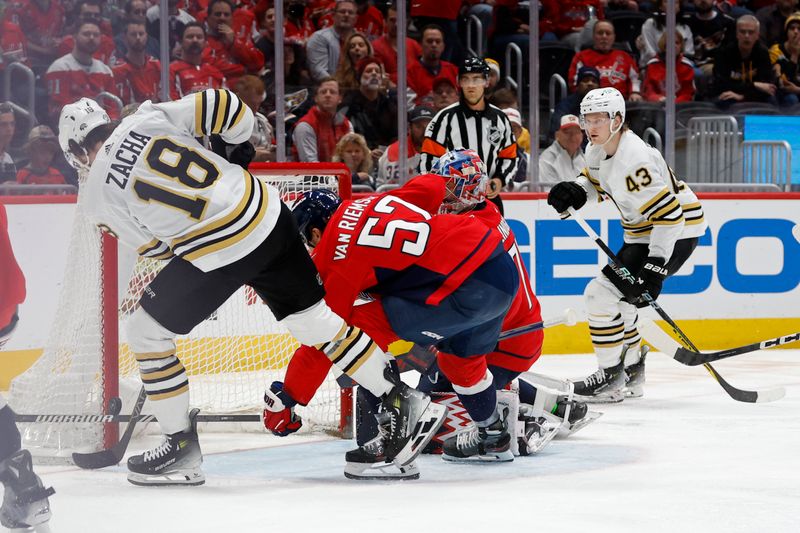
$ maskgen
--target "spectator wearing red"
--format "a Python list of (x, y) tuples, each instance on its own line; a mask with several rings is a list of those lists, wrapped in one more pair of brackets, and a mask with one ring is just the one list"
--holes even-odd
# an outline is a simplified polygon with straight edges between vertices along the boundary
[(593, 44), (592, 48), (580, 51), (574, 56), (569, 69), (569, 79), (570, 91), (574, 91), (578, 80), (577, 73), (584, 66), (596, 67), (600, 73), (600, 87), (613, 87), (620, 91), (627, 101), (641, 101), (639, 72), (633, 57), (625, 51), (612, 49), (615, 38), (614, 25), (608, 21), (597, 21), (593, 29)]
[(398, 140), (391, 144), (378, 160), (378, 169), (376, 181), (376, 186), (401, 183), (419, 174), (420, 155), (426, 129), (435, 114), (433, 110), (426, 106), (416, 106), (408, 112), (408, 136), (406, 146), (407, 150), (406, 159), (407, 177), (401, 180), (399, 174), (400, 147)]
[(314, 98), (315, 105), (296, 124), (292, 135), (293, 141), (293, 150), (296, 154), (298, 160), (302, 162), (327, 162), (331, 160), (335, 152), (336, 143), (346, 134), (354, 132), (352, 126), (348, 119), (341, 113), (337, 113), (337, 109), (342, 100), (338, 84), (335, 78), (330, 77), (321, 81), (317, 87)]
[[(255, 33), (259, 30), (263, 29), (263, 22), (264, 14), (267, 8), (272, 8), (272, 1), (261, 0), (258, 4), (246, 0), (235, 3), (231, 0), (232, 12), (230, 24), (236, 37), (242, 39), (253, 40)], [(205, 1), (205, 6), (195, 12), (191, 12), (197, 21), (202, 23), (207, 21), (209, 1)]]
[[(107, 65), (113, 65), (116, 61), (116, 46), (110, 32), (111, 28), (109, 24), (102, 19), (100, 0), (82, 0), (77, 6), (77, 13), (76, 24), (80, 24), (84, 22), (92, 22), (98, 25), (101, 32), (99, 45), (97, 50), (92, 56)], [(66, 35), (61, 42), (58, 48), (59, 55), (68, 54), (74, 47), (74, 37), (71, 35)]]
[(233, 6), (230, 0), (211, 0), (208, 6), (206, 26), (207, 30), (207, 45), (203, 53), (203, 60), (215, 66), (227, 79), (232, 84), (241, 76), (248, 73), (257, 73), (264, 67), (264, 56), (254, 45), (249, 36), (245, 38), (237, 37), (231, 23)]
[(441, 75), (433, 81), (431, 96), (432, 106), (434, 111), (438, 113), (442, 109), (459, 101), (459, 91), (455, 82), (448, 76)]
[(1, 74), (7, 65), (16, 62), (28, 64), (28, 60), (26, 51), (27, 47), (27, 41), (22, 31), (18, 25), (6, 20), (0, 21), (0, 72)]
[(46, 69), (58, 55), (58, 40), (63, 32), (64, 11), (59, 0), (13, 0), (6, 5), (5, 14), (5, 19), (19, 26), (28, 41), (28, 55), (34, 69)]
[(305, 45), (311, 36), (316, 30), (309, 13), (305, 5), (304, 0), (290, 0), (286, 9), (286, 19), (284, 25), (284, 37), (300, 44)]
[[(63, 106), (70, 104), (82, 97), (86, 96), (94, 98), (101, 92), (115, 93), (114, 78), (110, 67), (93, 57), (99, 46), (101, 33), (98, 25), (93, 22), (83, 22), (78, 27), (74, 37), (74, 47), (71, 53), (67, 54), (53, 62), (45, 75), (45, 79), (49, 96), (49, 111), (52, 118), (56, 121)], [(105, 109), (111, 114), (117, 111), (110, 109)]]
[[(385, 21), (386, 34), (372, 42), (375, 56), (383, 63), (385, 70), (393, 84), (397, 84), (397, 53), (397, 13), (396, 8), (392, 6), (388, 9)], [(406, 66), (410, 65), (414, 62), (422, 55), (422, 50), (420, 45), (416, 40), (406, 37)]]
[(548, 21), (547, 30), (553, 32), (561, 40), (573, 45), (577, 44), (582, 30), (589, 20), (589, 8), (594, 8), (596, 18), (601, 20), (605, 19), (604, 8), (604, 2), (600, 0), (542, 0), (544, 11), (542, 19)]
[(443, 29), (435, 25), (430, 25), (423, 28), (421, 42), (422, 53), (419, 58), (408, 65), (408, 86), (417, 94), (417, 103), (419, 103), (431, 93), (434, 79), (440, 76), (450, 77), (455, 82), (458, 77), (458, 66), (441, 59), (445, 46)]
[(55, 156), (60, 150), (57, 138), (50, 127), (42, 124), (31, 129), (25, 148), (30, 160), (28, 165), (19, 170), (16, 177), (19, 184), (66, 184), (64, 177), (58, 170), (50, 166)]
[(144, 20), (138, 21), (133, 20), (126, 23), (125, 28), (127, 54), (112, 67), (118, 94), (124, 104), (139, 103), (149, 100), (156, 102), (160, 101), (159, 93), (160, 81), (160, 61), (148, 55), (146, 51), (148, 36)]
[(204, 25), (196, 22), (190, 22), (184, 26), (181, 40), (182, 58), (174, 61), (170, 65), (170, 96), (172, 100), (177, 100), (186, 95), (211, 88), (216, 89), (225, 87), (226, 81), (221, 71), (214, 66), (203, 61), (204, 51), (207, 45)]
[[(666, 70), (666, 33), (662, 33), (658, 41), (658, 54), (647, 63), (643, 85), (643, 96), (645, 100), (655, 102), (663, 102), (666, 98), (667, 93)], [(676, 102), (688, 102), (693, 100), (695, 94), (694, 67), (691, 61), (684, 57), (681, 51), (684, 45), (684, 38), (679, 31), (676, 31), (675, 39), (676, 43), (676, 72), (677, 82), (669, 90), (676, 95)]]
[(369, 0), (355, 0), (356, 4), (357, 17), (354, 27), (356, 31), (366, 35), (369, 40), (372, 41), (380, 37), (384, 34), (384, 18), (382, 13), (376, 8), (369, 3)]

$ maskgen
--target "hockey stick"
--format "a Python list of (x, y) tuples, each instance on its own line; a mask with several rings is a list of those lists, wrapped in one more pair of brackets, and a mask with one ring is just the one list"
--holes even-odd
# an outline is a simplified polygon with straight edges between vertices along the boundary
[(130, 420), (127, 425), (126, 429), (119, 441), (111, 448), (91, 453), (80, 453), (76, 452), (72, 454), (73, 460), (78, 467), (85, 469), (97, 469), (115, 465), (121, 461), (126, 451), (135, 427), (137, 423), (141, 419), (140, 415), (146, 399), (146, 394), (145, 387), (142, 386), (133, 408)]
[(640, 328), (646, 339), (650, 342), (660, 351), (679, 362), (688, 366), (696, 366), (760, 350), (774, 348), (782, 345), (800, 341), (800, 333), (790, 334), (734, 348), (713, 352), (703, 353), (687, 349), (674, 340), (649, 318), (644, 318), (641, 323)]
[[(146, 418), (148, 422), (158, 421), (156, 417), (151, 415), (126, 415), (104, 414), (71, 415), (67, 414), (15, 414), (15, 421), (19, 423), (110, 423), (114, 422), (121, 423), (127, 423), (136, 417), (140, 422)], [(256, 414), (198, 414), (197, 421), (201, 423), (234, 422), (260, 422), (260, 416)]]
[[(783, 397), (786, 391), (782, 388), (763, 391), (750, 391), (736, 388), (730, 384), (709, 364), (705, 362), (704, 366), (731, 398), (737, 401), (748, 403), (769, 402)], [(569, 207), (566, 212), (579, 224), (584, 231), (600, 248), (611, 260), (611, 268), (622, 278), (635, 284), (638, 280), (624, 265), (614, 253), (573, 208)], [(652, 297), (648, 292), (644, 291), (642, 295), (643, 300), (665, 321), (679, 337), (684, 344), (696, 352), (700, 351), (696, 347), (680, 328)]]
[[(560, 314), (542, 321), (515, 328), (501, 332), (498, 338), (498, 342), (511, 338), (554, 326), (563, 324), (569, 326), (575, 326), (577, 317), (573, 309), (567, 308)], [(414, 343), (412, 347), (407, 353), (396, 356), (401, 373), (413, 369), (425, 374), (435, 359), (435, 354), (425, 347)]]

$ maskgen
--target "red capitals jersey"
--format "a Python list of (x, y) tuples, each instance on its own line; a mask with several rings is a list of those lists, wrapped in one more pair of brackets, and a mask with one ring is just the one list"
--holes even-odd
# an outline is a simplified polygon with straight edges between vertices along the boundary
[(325, 298), (331, 308), (346, 320), (353, 303), (361, 292), (389, 293), (424, 302), (429, 305), (437, 305), (490, 257), (503, 239), (499, 232), (467, 217), (452, 215), (430, 216), (438, 211), (445, 194), (445, 184), (439, 175), (424, 175), (413, 179), (401, 188), (387, 193), (343, 203), (333, 215), (320, 242), (315, 247), (313, 257), (326, 287), (336, 287), (336, 291)]
[(159, 103), (160, 71), (160, 61), (148, 56), (143, 67), (137, 66), (123, 59), (112, 68), (118, 95), (126, 105), (134, 102), (139, 103), (149, 100)]
[(44, 9), (40, 7), (38, 3), (32, 0), (14, 0), (6, 5), (5, 18), (20, 27), (30, 42), (41, 45), (45, 45), (62, 34), (64, 11), (60, 2), (56, 0), (50, 0), (48, 7)]
[[(63, 106), (74, 102), (84, 96), (94, 98), (101, 92), (115, 93), (114, 79), (111, 68), (94, 58), (91, 65), (83, 65), (70, 53), (58, 59), (50, 66), (45, 75), (50, 101), (50, 115), (57, 118)], [(116, 110), (105, 108), (109, 113), (113, 112), (112, 119), (116, 117)]]
[(19, 26), (13, 23), (5, 21), (0, 21), (0, 71), (2, 71), (6, 65), (12, 62), (20, 62), (26, 64), (28, 63), (26, 51), (27, 46), (27, 42), (23, 33)]
[(599, 52), (593, 49), (580, 50), (573, 58), (569, 71), (569, 78), (570, 90), (574, 91), (577, 84), (577, 74), (582, 66), (591, 66), (597, 68), (600, 73), (600, 87), (612, 87), (618, 89), (627, 100), (631, 93), (640, 93), (640, 80), (638, 68), (631, 55), (621, 50), (612, 50), (608, 52)]
[(208, 89), (218, 89), (226, 87), (226, 81), (224, 75), (215, 67), (207, 63), (196, 66), (181, 60), (175, 60), (170, 65), (170, 96), (172, 100), (177, 100), (186, 95)]
[[(100, 41), (97, 51), (92, 56), (106, 65), (112, 65), (117, 62), (116, 51), (116, 45), (112, 37), (101, 32)], [(63, 55), (69, 53), (73, 50), (75, 41), (73, 35), (68, 35), (63, 38), (58, 48), (58, 53)]]
[[(454, 290), (486, 260), (502, 241), (502, 235), (493, 226), (473, 217), (458, 215), (431, 215), (437, 213), (445, 195), (445, 181), (439, 176), (429, 174), (414, 178), (400, 188), (384, 194), (342, 203), (328, 223), (322, 239), (313, 250), (313, 257), (326, 288), (325, 300), (332, 309), (347, 322), (362, 329), (384, 350), (397, 339), (378, 300), (366, 303), (358, 297), (363, 292), (397, 294), (404, 293), (424, 299), (434, 306)], [(307, 404), (323, 381), (331, 365), (325, 354), (313, 347), (301, 346), (295, 353), (288, 366), (284, 384), (285, 391), (300, 404)]]
[(26, 296), (25, 280), (22, 272), (15, 259), (8, 233), (8, 224), (5, 206), (0, 202), (0, 331), (9, 325), (18, 305), (24, 301)]
[(244, 38), (236, 37), (229, 48), (219, 38), (209, 35), (207, 39), (207, 45), (203, 52), (203, 61), (211, 64), (221, 72), (233, 87), (235, 80), (248, 73), (255, 74), (264, 66), (264, 57), (261, 51), (257, 49), (249, 35)]
[[(491, 228), (496, 228), (503, 236), (503, 245), (516, 264), (520, 279), (520, 285), (503, 323), (504, 331), (541, 321), (541, 307), (532, 289), (528, 272), (523, 262), (513, 233), (495, 205), (486, 201), (483, 208), (471, 212), (469, 216), (476, 218)], [(527, 371), (540, 355), (544, 334), (541, 330), (500, 341), (497, 350), (487, 356), (487, 364), (521, 372)]]

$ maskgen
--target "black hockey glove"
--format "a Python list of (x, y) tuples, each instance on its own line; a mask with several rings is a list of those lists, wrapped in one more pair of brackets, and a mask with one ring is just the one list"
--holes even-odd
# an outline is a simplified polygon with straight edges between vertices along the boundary
[(587, 193), (581, 186), (574, 182), (560, 182), (553, 186), (548, 195), (547, 203), (552, 206), (557, 212), (562, 213), (571, 207), (577, 210), (581, 208), (587, 201)]
[(247, 169), (255, 155), (255, 149), (251, 143), (247, 141), (238, 145), (230, 144), (224, 141), (219, 134), (210, 135), (210, 142), (212, 150), (218, 155), (222, 157), (231, 163), (235, 164)]
[[(648, 257), (638, 274), (638, 278), (642, 280), (641, 290), (643, 295), (646, 290), (655, 301), (660, 294), (664, 280), (669, 274), (665, 266), (665, 260), (657, 257)], [(640, 296), (633, 304), (640, 308), (647, 307), (648, 303)]]

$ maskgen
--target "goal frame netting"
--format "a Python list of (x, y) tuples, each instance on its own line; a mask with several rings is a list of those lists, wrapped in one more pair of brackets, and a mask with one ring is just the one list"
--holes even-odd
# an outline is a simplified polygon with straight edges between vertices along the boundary
[[(48, 361), (48, 353), (59, 348), (54, 346), (52, 331), (43, 354), (31, 368), (12, 382), (10, 401), (17, 411), (25, 414), (106, 414), (113, 411), (113, 407), (122, 397), (123, 413), (130, 413), (133, 398), (141, 385), (140, 380), (131, 385), (129, 354), (122, 353), (127, 350), (120, 328), (125, 302), (120, 299), (120, 260), (127, 252), (119, 248), (116, 239), (108, 233), (96, 231), (99, 241), (99, 257), (90, 259), (100, 263), (100, 278), (98, 290), (100, 335), (98, 356), (101, 360), (99, 375), (85, 376), (73, 386), (97, 386), (100, 392), (93, 394), (97, 406), (90, 408), (79, 405), (75, 413), (68, 411), (61, 405), (37, 405), (37, 412), (31, 412), (26, 406), (33, 405), (19, 390), (17, 380), (36, 382), (36, 376), (42, 376), (41, 383), (45, 389), (64, 363)], [(338, 163), (254, 163), (248, 168), (255, 177), (273, 184), (287, 183), (287, 192), (281, 189), (283, 201), (291, 203), (302, 187), (316, 188), (319, 181), (324, 187), (335, 183), (338, 194), (345, 199), (351, 197), (350, 172), (345, 165)], [(22, 433), (27, 445), (35, 451), (41, 447), (41, 456), (67, 457), (74, 451), (87, 451), (85, 446), (80, 449), (70, 449), (69, 441), (58, 436), (52, 428), (42, 428), (32, 423)], [(347, 438), (352, 437), (352, 388), (337, 388), (338, 395), (335, 420), (331, 419), (331, 406), (326, 406), (326, 424), (322, 430)], [(92, 431), (99, 431), (103, 434), (95, 448), (110, 447), (119, 439), (119, 422), (94, 423)], [(68, 257), (64, 284), (52, 330), (57, 330), (60, 313), (70, 295), (63, 293), (69, 291), (70, 265), (73, 258)], [(260, 409), (261, 397), (256, 397), (252, 402), (256, 409), (212, 410), (213, 414), (234, 414), (255, 413)], [(81, 209), (81, 201), (78, 195), (76, 209), (76, 228)], [(330, 388), (336, 379), (333, 371), (324, 385)], [(266, 337), (290, 336), (286, 333), (270, 333)], [(281, 346), (281, 357), (292, 355), (283, 352), (291, 349)], [(121, 287), (126, 290), (123, 300), (128, 300), (128, 287)], [(181, 344), (179, 340), (177, 356), (181, 358)], [(274, 371), (271, 365), (267, 370), (271, 377)], [(47, 425), (60, 426), (68, 423), (53, 423)], [(231, 429), (239, 430), (241, 425), (233, 425)], [(190, 389), (194, 382), (190, 372)], [(44, 449), (58, 448), (54, 453)], [(73, 241), (78, 230), (73, 230)], [(250, 299), (256, 298), (251, 290)], [(70, 250), (75, 246), (71, 239)], [(36, 440), (42, 441), (38, 447)]]

